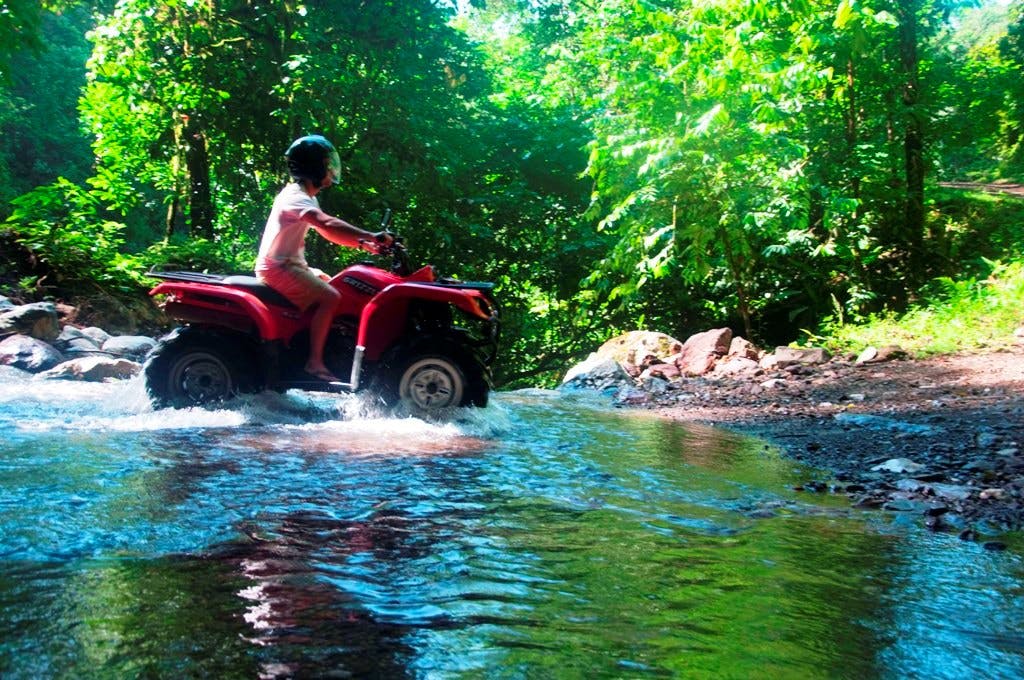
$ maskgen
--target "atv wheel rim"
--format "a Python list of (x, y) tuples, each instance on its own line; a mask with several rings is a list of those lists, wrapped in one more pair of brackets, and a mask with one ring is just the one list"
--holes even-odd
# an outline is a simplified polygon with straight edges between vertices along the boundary
[(425, 411), (432, 411), (460, 405), (462, 401), (464, 388), (464, 379), (460, 369), (448, 360), (436, 358), (429, 358), (415, 362), (405, 371), (400, 384), (401, 398), (412, 406)]
[(223, 399), (231, 395), (233, 387), (229, 369), (219, 358), (210, 353), (192, 354), (178, 364), (171, 378), (173, 387), (192, 403), (200, 404)]

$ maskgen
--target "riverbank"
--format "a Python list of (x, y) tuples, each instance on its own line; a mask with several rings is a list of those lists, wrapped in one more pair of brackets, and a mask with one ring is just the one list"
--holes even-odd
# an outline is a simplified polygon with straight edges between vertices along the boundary
[(814, 367), (792, 365), (777, 376), (698, 378), (687, 379), (642, 405), (667, 418), (714, 425), (764, 438), (787, 455), (824, 471), (821, 478), (806, 480), (801, 489), (809, 493), (844, 493), (857, 506), (914, 514), (933, 530), (954, 532), (969, 541), (1005, 531), (1024, 529), (1024, 347), (1018, 346), (1005, 351), (870, 363), (836, 360)]

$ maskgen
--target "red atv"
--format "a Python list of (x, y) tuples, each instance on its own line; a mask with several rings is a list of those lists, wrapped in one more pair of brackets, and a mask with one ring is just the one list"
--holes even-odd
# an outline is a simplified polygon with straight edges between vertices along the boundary
[(281, 295), (253, 277), (185, 272), (150, 272), (151, 276), (163, 280), (149, 294), (162, 297), (162, 307), (168, 316), (184, 324), (160, 340), (147, 359), (144, 369), (147, 391), (157, 406), (183, 407), (224, 401), (239, 393), (253, 393), (268, 389), (283, 391), (291, 388), (335, 392), (369, 389), (389, 407), (404, 405), (411, 415), (433, 415), (458, 406), (486, 406), (491, 383), (489, 368), (495, 358), (500, 325), (490, 283), (438, 279), (430, 265), (413, 271), (405, 247), (397, 240), (387, 250), (393, 261), (389, 272), (369, 262), (351, 265), (329, 281), (342, 295), (325, 349), (325, 362), (334, 375), (351, 375), (348, 383), (312, 381), (303, 370), (308, 350), (310, 311), (302, 312)]

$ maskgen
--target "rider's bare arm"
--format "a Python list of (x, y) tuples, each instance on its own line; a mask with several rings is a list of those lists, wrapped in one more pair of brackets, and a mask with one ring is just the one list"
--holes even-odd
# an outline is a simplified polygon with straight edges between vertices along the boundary
[(339, 218), (330, 215), (320, 210), (309, 210), (304, 213), (303, 218), (308, 222), (322, 235), (333, 243), (349, 247), (364, 249), (370, 252), (377, 252), (381, 243), (392, 240), (389, 235), (382, 241), (381, 234), (372, 233), (359, 228)]

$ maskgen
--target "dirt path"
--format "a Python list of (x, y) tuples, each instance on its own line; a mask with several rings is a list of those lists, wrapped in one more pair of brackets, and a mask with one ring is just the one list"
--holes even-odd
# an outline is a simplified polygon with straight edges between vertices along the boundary
[(938, 182), (939, 186), (947, 188), (952, 188), (1010, 195), (1024, 198), (1024, 184), (1010, 183), (986, 183), (964, 182)]
[[(746, 379), (692, 379), (659, 398), (652, 408), (665, 417), (716, 425), (764, 437), (792, 457), (826, 471), (821, 479), (809, 479), (803, 486), (805, 491), (845, 493), (859, 506), (914, 513), (932, 529), (957, 532), (966, 539), (1024, 528), (1024, 346), (1003, 352), (953, 355), (922, 360), (863, 364), (837, 360), (817, 367), (801, 367)], [(769, 388), (762, 384), (775, 377)]]

